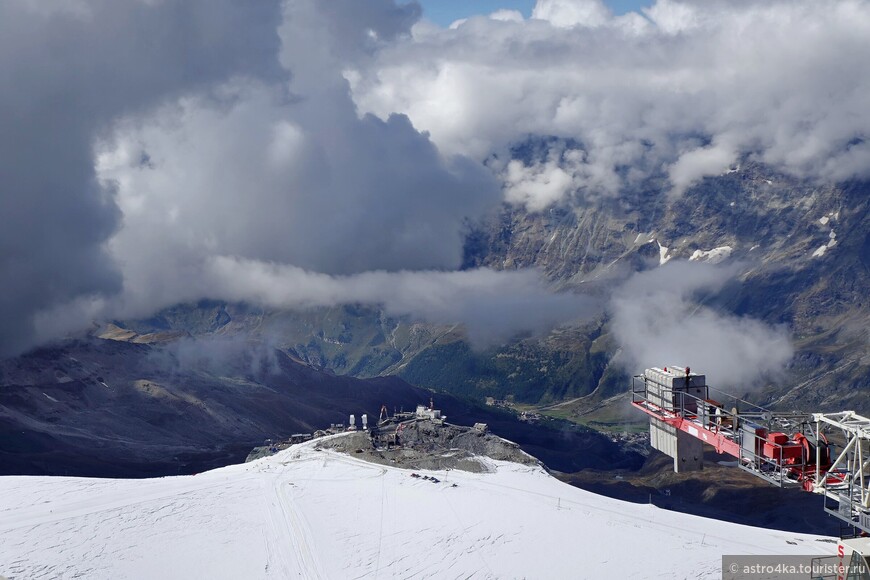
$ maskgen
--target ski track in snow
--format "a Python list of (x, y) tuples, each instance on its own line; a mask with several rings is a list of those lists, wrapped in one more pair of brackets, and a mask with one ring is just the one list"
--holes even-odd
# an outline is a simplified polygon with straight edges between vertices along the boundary
[(495, 473), (417, 472), (438, 477), (439, 483), (410, 476), (410, 471), (385, 467), (304, 444), (258, 461), (191, 476), (138, 480), (26, 477), (0, 477), (0, 574), (12, 580), (50, 578), (260, 578), (365, 579), (388, 578), (720, 578), (721, 554), (833, 554), (836, 544), (816, 541), (816, 537), (735, 525), (606, 498), (563, 484), (539, 468), (485, 459)]

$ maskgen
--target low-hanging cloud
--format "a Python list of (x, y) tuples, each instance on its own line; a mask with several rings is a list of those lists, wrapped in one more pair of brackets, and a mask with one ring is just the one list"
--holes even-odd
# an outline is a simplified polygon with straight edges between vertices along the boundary
[[(331, 275), (307, 270), (291, 265), (227, 256), (211, 256), (188, 268), (186, 280), (177, 284), (165, 296), (164, 302), (146, 301), (130, 292), (111, 299), (81, 300), (66, 304), (56, 312), (38, 318), (37, 327), (40, 337), (47, 339), (84, 326), (99, 316), (113, 318), (148, 314), (155, 309), (179, 302), (207, 298), (231, 302), (246, 302), (273, 309), (301, 309), (353, 304), (378, 305), (389, 316), (404, 317), (436, 324), (462, 324), (472, 347), (481, 349), (502, 343), (520, 335), (539, 334), (556, 327), (590, 319), (601, 314), (602, 304), (599, 299), (566, 291), (557, 293), (537, 270), (496, 271), (488, 269), (456, 271), (370, 271), (346, 275)], [(216, 349), (229, 343), (217, 342)]]
[(538, 272), (531, 270), (502, 272), (485, 269), (446, 272), (432, 271), (373, 271), (345, 276), (333, 276), (307, 271), (297, 267), (228, 257), (215, 257), (208, 262), (202, 278), (203, 284), (216, 290), (201, 289), (203, 293), (228, 301), (252, 301), (272, 308), (301, 308), (359, 303), (378, 304), (391, 316), (407, 316), (437, 324), (463, 323), (473, 346), (482, 348), (503, 342), (519, 334), (542, 332), (556, 326), (592, 317), (600, 311), (598, 300), (569, 292), (554, 292)]
[(555, 187), (540, 187), (541, 182), (561, 183), (567, 173), (576, 183), (562, 195), (613, 195), (654, 175), (668, 175), (675, 196), (705, 176), (719, 174), (746, 156), (797, 176), (828, 181), (870, 176), (870, 108), (866, 107), (870, 76), (861, 73), (870, 56), (870, 2), (864, 0), (821, 2), (814, 0), (659, 0), (644, 12), (615, 16), (598, 0), (538, 0), (529, 20), (475, 17), (446, 30), (422, 23), (412, 35), (384, 48), (375, 58), (347, 71), (360, 110), (384, 116), (398, 111), (408, 115), (416, 127), (427, 130), (441, 150), (468, 154), (483, 159), (494, 154), (504, 157), (510, 147), (532, 135), (545, 135), (580, 144), (584, 152), (580, 168), (573, 157), (560, 164), (529, 168), (536, 175), (522, 196), (509, 186), (510, 199), (536, 209), (553, 201)]
[(280, 373), (280, 369), (277, 347), (272, 336), (266, 335), (260, 340), (253, 340), (241, 335), (232, 336), (215, 336), (185, 337), (167, 344), (162, 348), (149, 351), (148, 356), (163, 372), (186, 374), (193, 370), (204, 371), (217, 376), (247, 375), (255, 377), (262, 374), (273, 375)]
[(635, 274), (614, 295), (611, 304), (613, 333), (624, 352), (623, 363), (633, 371), (654, 366), (684, 365), (706, 374), (713, 385), (738, 388), (743, 392), (755, 388), (757, 380), (780, 373), (793, 356), (793, 350), (786, 328), (772, 327), (758, 320), (723, 313), (697, 303), (695, 299), (702, 294), (713, 294), (737, 273), (734, 268), (684, 262), (672, 262), (658, 269)]

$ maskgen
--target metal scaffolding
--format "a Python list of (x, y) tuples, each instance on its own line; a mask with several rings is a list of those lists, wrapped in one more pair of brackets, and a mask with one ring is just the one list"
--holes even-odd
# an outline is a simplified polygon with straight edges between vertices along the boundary
[(851, 411), (827, 413), (775, 412), (734, 397), (707, 385), (705, 376), (693, 373), (686, 367), (649, 368), (632, 380), (632, 405), (650, 416), (650, 446), (674, 458), (674, 471), (691, 471), (703, 468), (701, 444), (706, 444), (737, 459), (738, 466), (756, 476), (781, 487), (795, 487), (825, 496), (824, 510), (843, 521), (857, 533), (870, 534), (870, 419)]
[(859, 415), (853, 411), (843, 411), (835, 413), (814, 413), (812, 418), (816, 425), (816, 437), (820, 437), (827, 431), (838, 431), (846, 441), (842, 450), (825, 474), (817, 469), (812, 491), (826, 495), (825, 511), (870, 534), (870, 474), (867, 469), (870, 465), (870, 418)]

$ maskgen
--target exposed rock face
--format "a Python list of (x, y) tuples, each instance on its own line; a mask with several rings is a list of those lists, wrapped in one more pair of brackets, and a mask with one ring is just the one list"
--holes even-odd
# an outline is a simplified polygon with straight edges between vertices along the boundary
[(378, 444), (370, 432), (359, 431), (336, 437), (327, 438), (316, 444), (318, 448), (333, 449), (376, 463), (410, 469), (429, 469), (433, 470), (456, 469), (473, 472), (482, 472), (488, 468), (476, 458), (483, 457), (532, 465), (540, 462), (521, 450), (519, 446), (502, 438), (472, 428), (446, 424), (440, 425), (428, 420), (416, 420), (408, 423), (401, 435), (401, 445), (385, 447)]
[[(729, 312), (788, 326), (796, 340), (797, 355), (788, 373), (762, 397), (768, 403), (817, 409), (845, 406), (870, 412), (870, 305), (867, 298), (870, 285), (870, 185), (857, 183), (823, 187), (779, 175), (759, 165), (747, 164), (720, 177), (706, 179), (677, 200), (668, 200), (665, 196), (636, 194), (616, 203), (581, 206), (533, 214), (506, 206), (499, 220), (482, 226), (468, 241), (466, 265), (498, 268), (540, 267), (555, 283), (569, 287), (582, 281), (585, 285), (606, 277), (621, 267), (633, 271), (654, 267), (673, 259), (742, 264), (739, 280), (711, 299), (712, 304)], [(604, 383), (601, 395), (613, 394), (612, 385)], [(599, 332), (609, 331), (605, 320)]]

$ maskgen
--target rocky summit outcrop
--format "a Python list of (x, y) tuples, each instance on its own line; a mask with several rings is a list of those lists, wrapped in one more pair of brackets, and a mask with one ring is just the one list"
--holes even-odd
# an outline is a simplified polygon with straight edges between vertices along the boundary
[(410, 420), (401, 433), (400, 445), (384, 445), (379, 439), (377, 431), (358, 431), (335, 437), (328, 437), (314, 444), (317, 448), (337, 450), (374, 463), (409, 469), (424, 469), (433, 470), (456, 469), (473, 472), (483, 472), (488, 470), (487, 464), (481, 461), (481, 457), (530, 465), (539, 465), (538, 460), (523, 451), (518, 445), (480, 429), (424, 420)]

